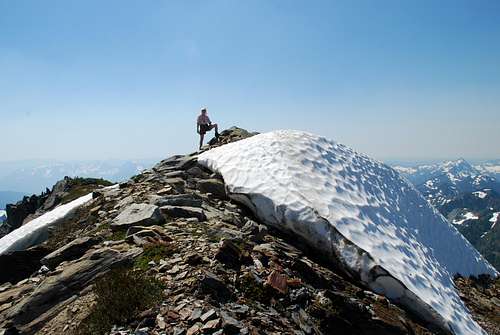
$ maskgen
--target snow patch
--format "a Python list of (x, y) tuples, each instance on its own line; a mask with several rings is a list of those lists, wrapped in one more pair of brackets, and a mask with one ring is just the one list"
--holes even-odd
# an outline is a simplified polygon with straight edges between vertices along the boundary
[(49, 227), (55, 225), (70, 214), (76, 209), (92, 199), (92, 193), (90, 193), (64, 205), (61, 205), (20, 227), (0, 239), (0, 255), (12, 251), (23, 250), (38, 243), (43, 242), (47, 237)]
[(493, 229), (496, 224), (497, 223), (499, 218), (500, 212), (495, 212), (490, 219), (489, 222), (492, 222), (491, 229)]
[(487, 193), (482, 191), (478, 191), (471, 193), (479, 198), (484, 199), (487, 195)]
[(409, 174), (413, 174), (413, 173), (417, 172), (417, 169), (412, 167), (394, 166), (393, 168), (397, 171), (401, 173)]
[(478, 216), (471, 212), (468, 212), (462, 215), (462, 219), (460, 220), (455, 219), (453, 220), (453, 224), (458, 225), (462, 225), (465, 221), (472, 220), (478, 220), (479, 218)]
[[(383, 293), (429, 320), (457, 334), (485, 334), (480, 326), (473, 320), (454, 287), (452, 275), (458, 273), (465, 275), (488, 273), (496, 277), (497, 272), (452, 225), (431, 206), (410, 183), (391, 168), (338, 143), (308, 133), (297, 131), (276, 131), (258, 135), (204, 152), (198, 158), (200, 163), (223, 176), (231, 197), (248, 205), (262, 221), (281, 230), (291, 231), (333, 260), (342, 262), (347, 268), (354, 272), (375, 291)], [(377, 269), (385, 273), (377, 276)]]

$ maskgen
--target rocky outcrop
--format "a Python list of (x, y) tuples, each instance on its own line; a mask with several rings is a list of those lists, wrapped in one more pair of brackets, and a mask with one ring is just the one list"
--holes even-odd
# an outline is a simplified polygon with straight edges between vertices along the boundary
[(102, 186), (108, 186), (112, 184), (106, 180), (90, 178), (74, 178), (66, 177), (54, 185), (51, 190), (47, 189), (39, 195), (34, 195), (27, 197), (15, 204), (9, 204), (6, 206), (7, 218), (6, 224), (8, 228), (7, 230), (3, 229), (3, 233), (0, 237), (4, 235), (48, 211), (50, 211), (58, 205), (67, 203)]
[(10, 231), (14, 230), (21, 226), (26, 218), (31, 215), (35, 214), (38, 209), (41, 208), (52, 192), (48, 189), (39, 195), (33, 195), (29, 197), (24, 197), (22, 200), (15, 204), (9, 204), (6, 206), (7, 218), (6, 224), (10, 227)]

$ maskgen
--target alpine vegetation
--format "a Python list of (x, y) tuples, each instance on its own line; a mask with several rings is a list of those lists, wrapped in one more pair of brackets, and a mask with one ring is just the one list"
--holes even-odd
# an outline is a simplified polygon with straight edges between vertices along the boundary
[(306, 132), (282, 130), (262, 134), (204, 152), (198, 158), (199, 163), (222, 175), (230, 197), (247, 205), (261, 221), (282, 231), (290, 232), (343, 267), (351, 275), (358, 278), (373, 290), (404, 306), (444, 330), (457, 334), (480, 334), (485, 332), (473, 319), (458, 294), (453, 282), (454, 274), (473, 275), (488, 274), (497, 277), (497, 272), (459, 232), (438, 212), (425, 199), (410, 183), (391, 168), (336, 142)]

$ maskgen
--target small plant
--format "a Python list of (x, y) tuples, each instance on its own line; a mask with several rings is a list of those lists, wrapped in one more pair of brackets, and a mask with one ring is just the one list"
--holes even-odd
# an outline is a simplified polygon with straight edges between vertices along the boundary
[(96, 335), (107, 334), (114, 325), (119, 325), (124, 324), (131, 320), (141, 312), (152, 307), (161, 301), (163, 285), (160, 281), (148, 276), (142, 272), (133, 270), (128, 268), (120, 268), (111, 271), (106, 275), (95, 282), (94, 293), (96, 296), (96, 302), (87, 318), (83, 320), (77, 329), (77, 334), (82, 335)]
[(257, 281), (253, 275), (249, 273), (247, 273), (240, 278), (239, 283), (239, 288), (245, 296), (246, 298), (254, 301), (258, 301), (265, 304), (268, 304), (270, 300), (275, 294), (275, 293), (270, 287), (266, 286), (262, 283)]
[(134, 267), (143, 270), (147, 270), (149, 267), (148, 263), (152, 261), (158, 263), (162, 259), (172, 255), (176, 250), (173, 246), (168, 244), (162, 243), (151, 243), (153, 244), (148, 244), (144, 246), (144, 250), (142, 254), (135, 260)]
[(113, 241), (117, 241), (124, 240), (126, 237), (126, 231), (116, 231), (111, 234), (111, 235), (108, 239), (108, 240)]

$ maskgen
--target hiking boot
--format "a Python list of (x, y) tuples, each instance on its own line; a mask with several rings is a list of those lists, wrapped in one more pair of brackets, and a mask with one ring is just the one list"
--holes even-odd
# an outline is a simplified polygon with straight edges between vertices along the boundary
[(217, 138), (218, 139), (220, 135), (217, 131), (215, 134), (216, 139)]

